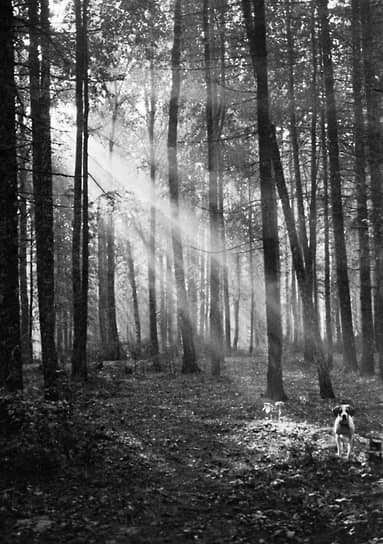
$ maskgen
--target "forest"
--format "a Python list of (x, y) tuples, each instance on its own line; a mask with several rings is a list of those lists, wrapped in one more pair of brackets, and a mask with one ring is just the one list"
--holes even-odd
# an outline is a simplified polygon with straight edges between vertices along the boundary
[[(0, 530), (6, 543), (44, 542), (135, 543), (249, 543), (378, 544), (383, 542), (383, 183), (383, 4), (374, 0), (0, 0), (0, 214)], [(332, 409), (342, 402), (355, 407), (355, 439), (350, 459), (336, 455)]]

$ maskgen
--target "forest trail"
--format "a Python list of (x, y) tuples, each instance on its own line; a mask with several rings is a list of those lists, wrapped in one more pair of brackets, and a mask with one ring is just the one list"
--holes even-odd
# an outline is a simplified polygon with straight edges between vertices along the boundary
[(366, 461), (367, 435), (378, 432), (381, 419), (381, 387), (376, 379), (370, 379), (368, 386), (361, 387), (362, 379), (352, 376), (347, 382), (341, 373), (334, 373), (334, 384), (342, 396), (353, 400), (357, 408), (357, 438), (354, 458), (348, 463), (337, 459), (330, 429), (332, 422), (331, 403), (319, 399), (315, 387), (308, 389), (306, 383), (315, 384), (314, 375), (304, 377), (298, 360), (286, 373), (287, 390), (290, 400), (283, 406), (280, 421), (275, 413), (272, 421), (264, 411), (263, 360), (259, 358), (256, 365), (248, 358), (227, 359), (222, 379), (215, 381), (206, 372), (196, 376), (161, 374), (125, 374), (121, 363), (106, 363), (103, 370), (92, 376), (86, 389), (75, 392), (76, 418), (88, 423), (92, 439), (88, 450), (81, 463), (68, 464), (60, 474), (9, 484), (1, 493), (0, 513), (5, 522), (2, 542), (12, 543), (181, 543), (185, 542), (224, 543), (354, 543), (362, 544), (383, 542), (383, 468), (371, 466)]

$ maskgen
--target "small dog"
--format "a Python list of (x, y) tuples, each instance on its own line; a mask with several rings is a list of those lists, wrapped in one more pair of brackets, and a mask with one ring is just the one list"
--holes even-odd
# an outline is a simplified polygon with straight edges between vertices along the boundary
[(347, 445), (346, 458), (349, 459), (352, 451), (355, 428), (353, 416), (354, 414), (354, 408), (348, 404), (341, 404), (333, 408), (333, 413), (336, 417), (334, 425), (334, 432), (337, 449), (337, 454), (340, 458), (342, 454), (342, 446)]

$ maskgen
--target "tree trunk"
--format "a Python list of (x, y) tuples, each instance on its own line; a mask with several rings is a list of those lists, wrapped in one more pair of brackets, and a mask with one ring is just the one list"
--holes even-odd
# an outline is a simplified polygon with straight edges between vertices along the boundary
[(17, 171), (16, 146), (15, 107), (15, 100), (16, 92), (14, 78), (14, 42), (12, 1), (4, 0), (0, 5), (0, 162), (0, 309), (0, 385), (14, 391), (23, 387), (20, 342), (20, 312), (18, 292), (18, 232)]
[(52, 196), (52, 177), (50, 119), (50, 47), (49, 8), (46, 0), (29, 0), (29, 11), (30, 46), (29, 53), (31, 114), (32, 122), (33, 176), (34, 211), (35, 223), (39, 314), (44, 385), (47, 396), (56, 396), (56, 382), (58, 365), (55, 341), (54, 273), (53, 201)]
[[(73, 340), (72, 363), (72, 376), (81, 379), (87, 379), (86, 342), (86, 332), (87, 310), (84, 306), (87, 302), (87, 280), (83, 286), (83, 279), (87, 277), (87, 267), (83, 270), (84, 261), (86, 264), (88, 248), (81, 245), (87, 242), (87, 232), (83, 232), (84, 221), (83, 216), (84, 211), (83, 204), (87, 204), (87, 192), (84, 168), (87, 158), (84, 153), (87, 137), (87, 123), (86, 114), (87, 107), (85, 97), (85, 87), (87, 60), (86, 49), (86, 27), (84, 23), (86, 19), (86, 0), (75, 0), (76, 36), (76, 71), (75, 75), (76, 85), (76, 139), (74, 185), (74, 203), (72, 253), (72, 281), (73, 303)], [(87, 221), (87, 210), (85, 210), (85, 218)]]
[(107, 261), (107, 268), (106, 272), (107, 276), (107, 318), (108, 340), (108, 355), (110, 360), (119, 360), (121, 357), (120, 345), (117, 328), (116, 313), (115, 286), (115, 240), (114, 217), (114, 205), (113, 201), (108, 202), (107, 217), (106, 247)]
[(305, 331), (308, 336), (308, 345), (313, 360), (317, 367), (320, 392), (321, 398), (334, 398), (335, 396), (333, 391), (327, 362), (324, 355), (319, 329), (318, 317), (314, 309), (311, 286), (308, 280), (304, 261), (303, 252), (300, 246), (293, 215), (290, 204), (277, 144), (274, 130), (271, 137), (271, 141), (273, 152), (273, 158), (274, 172), (279, 195), (281, 201), (286, 225), (289, 237), (294, 266), (302, 302), (302, 308), (303, 316), (305, 323)]
[(236, 255), (236, 268), (235, 266), (236, 274), (236, 283), (237, 287), (235, 296), (234, 307), (234, 329), (233, 350), (237, 351), (238, 347), (239, 335), (239, 318), (240, 308), (241, 286), (241, 262), (240, 255), (239, 251)]
[(126, 242), (127, 254), (127, 259), (129, 279), (130, 284), (132, 293), (133, 307), (134, 320), (135, 326), (135, 345), (134, 347), (136, 354), (140, 354), (141, 350), (141, 324), (139, 310), (137, 290), (135, 268), (133, 256), (130, 242), (128, 241)]
[(287, 399), (283, 388), (282, 371), (282, 331), (281, 316), (280, 283), (279, 242), (278, 234), (277, 213), (274, 182), (272, 178), (272, 153), (270, 136), (269, 99), (267, 69), (266, 36), (266, 29), (264, 0), (242, 0), (242, 5), (251, 57), (257, 82), (257, 104), (259, 149), (262, 216), (263, 225), (262, 231), (264, 258), (266, 303), (266, 316), (268, 347), (267, 396), (275, 400), (282, 400)]
[(375, 272), (374, 326), (376, 347), (378, 352), (379, 362), (379, 373), (383, 380), (383, 196), (381, 184), (382, 176), (382, 161), (381, 148), (382, 144), (381, 121), (382, 110), (380, 104), (380, 96), (377, 88), (375, 64), (376, 56), (371, 16), (371, 8), (367, 0), (361, 0), (360, 4), (362, 28), (363, 58), (366, 102), (367, 108), (367, 122), (368, 162), (371, 180), (372, 220), (374, 248)]
[(337, 282), (341, 315), (344, 361), (345, 368), (357, 370), (357, 363), (352, 320), (346, 247), (344, 233), (344, 223), (339, 156), (337, 114), (331, 53), (331, 44), (328, 17), (328, 0), (318, 0), (318, 10), (320, 22), (320, 32), (323, 61), (327, 125), (327, 133), (329, 144), (330, 180), (335, 251)]
[(333, 336), (331, 302), (331, 274), (330, 251), (330, 236), (329, 213), (329, 199), (328, 176), (327, 150), (325, 128), (325, 118), (324, 111), (322, 111), (321, 118), (321, 139), (323, 170), (323, 177), (324, 207), (323, 211), (324, 217), (324, 290), (325, 306), (326, 340), (326, 348), (328, 364), (331, 369), (333, 362)]
[(206, 100), (207, 139), (208, 147), (209, 198), (210, 245), (210, 345), (211, 371), (214, 376), (219, 376), (224, 358), (223, 343), (222, 318), (220, 304), (220, 261), (216, 254), (216, 250), (220, 247), (219, 240), (219, 227), (218, 190), (218, 157), (217, 140), (218, 136), (217, 123), (217, 95), (216, 84), (212, 72), (211, 43), (212, 39), (210, 25), (210, 19), (209, 0), (204, 0), (203, 5), (204, 58), (205, 62)]
[(365, 135), (363, 113), (362, 88), (361, 28), (360, 15), (360, 0), (352, 0), (352, 36), (353, 54), (352, 58), (353, 70), (354, 130), (355, 178), (357, 191), (359, 255), (360, 302), (361, 316), (362, 354), (360, 365), (360, 373), (369, 375), (374, 374), (374, 345), (373, 322), (371, 291), (371, 276), (368, 217), (367, 202), (367, 187), (365, 170), (366, 164), (364, 147), (365, 143)]
[(157, 317), (156, 278), (156, 209), (154, 204), (156, 196), (155, 194), (156, 162), (154, 144), (154, 134), (156, 110), (156, 99), (155, 90), (154, 71), (153, 46), (151, 46), (150, 59), (150, 70), (149, 74), (150, 86), (150, 95), (148, 101), (148, 127), (150, 154), (151, 205), (150, 210), (150, 229), (148, 249), (148, 282), (149, 304), (149, 320), (150, 342), (150, 354), (152, 358), (154, 371), (161, 371), (159, 356)]
[(180, 71), (182, 28), (182, 21), (181, 0), (175, 0), (174, 15), (174, 38), (171, 57), (172, 77), (169, 111), (168, 139), (167, 143), (168, 157), (168, 165), (169, 193), (171, 209), (171, 229), (174, 259), (174, 267), (177, 296), (177, 307), (179, 318), (180, 329), (183, 346), (183, 356), (182, 373), (192, 373), (200, 370), (197, 364), (194, 340), (194, 334), (189, 312), (185, 281), (182, 240), (179, 219), (179, 194), (177, 148), (178, 117), (180, 88), (181, 81), (180, 76)]

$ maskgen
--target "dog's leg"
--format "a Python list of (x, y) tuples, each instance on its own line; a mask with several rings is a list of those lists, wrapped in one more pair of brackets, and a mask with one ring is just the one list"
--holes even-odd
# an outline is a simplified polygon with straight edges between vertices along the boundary
[(337, 456), (340, 457), (341, 455), (341, 439), (339, 434), (336, 434), (335, 437), (337, 449)]

